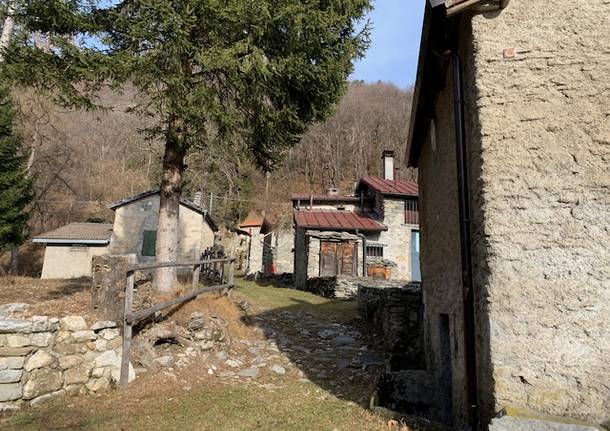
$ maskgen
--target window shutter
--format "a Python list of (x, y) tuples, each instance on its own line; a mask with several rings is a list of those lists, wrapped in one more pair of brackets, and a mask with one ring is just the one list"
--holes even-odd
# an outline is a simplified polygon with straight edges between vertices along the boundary
[(142, 256), (156, 256), (156, 238), (157, 230), (147, 230), (143, 232)]

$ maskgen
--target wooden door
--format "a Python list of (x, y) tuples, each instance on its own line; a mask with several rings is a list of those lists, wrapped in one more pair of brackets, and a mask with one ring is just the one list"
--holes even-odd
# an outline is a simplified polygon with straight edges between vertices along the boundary
[(341, 255), (341, 270), (340, 272), (342, 275), (355, 276), (356, 272), (357, 264), (356, 265), (357, 253), (356, 244), (351, 242), (346, 242), (341, 244), (340, 257)]
[(320, 245), (320, 277), (328, 277), (337, 275), (337, 269), (338, 264), (337, 255), (337, 242), (331, 242), (323, 241)]

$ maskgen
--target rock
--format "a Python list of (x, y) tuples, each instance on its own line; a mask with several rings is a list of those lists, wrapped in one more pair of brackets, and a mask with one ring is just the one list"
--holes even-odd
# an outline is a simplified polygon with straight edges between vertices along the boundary
[(35, 333), (31, 335), (31, 343), (33, 346), (40, 347), (48, 347), (51, 343), (53, 339), (53, 334), (49, 332), (38, 332), (40, 333)]
[(219, 361), (224, 361), (229, 358), (227, 352), (223, 351), (221, 351), (216, 353), (215, 358)]
[(87, 324), (85, 320), (82, 316), (68, 316), (60, 319), (59, 324), (60, 328), (65, 331), (82, 331), (87, 329)]
[(26, 311), (29, 305), (25, 303), (10, 303), (8, 304), (4, 304), (0, 306), (0, 318), (7, 317), (13, 314), (18, 313), (22, 313)]
[(34, 316), (30, 319), (32, 322), (32, 332), (42, 332), (55, 331), (57, 328), (58, 319), (52, 318), (45, 316)]
[(98, 338), (95, 342), (95, 350), (98, 351), (102, 352), (105, 351), (110, 350), (109, 343), (108, 341), (102, 338)]
[(69, 343), (63, 342), (65, 343), (58, 343), (54, 346), (54, 350), (61, 355), (73, 355), (79, 353), (84, 353), (88, 352), (88, 348), (87, 343)]
[(96, 392), (103, 390), (109, 389), (111, 385), (110, 381), (108, 378), (104, 377), (99, 377), (101, 378), (90, 380), (86, 385), (86, 386), (89, 391)]
[(104, 339), (110, 341), (115, 339), (119, 337), (120, 333), (118, 329), (108, 328), (109, 329), (104, 329), (100, 331), (99, 336)]
[(190, 314), (189, 321), (187, 325), (187, 326), (189, 330), (194, 331), (198, 330), (204, 327), (205, 325), (205, 319), (203, 313), (199, 312), (194, 312)]
[(70, 355), (66, 356), (61, 356), (58, 361), (59, 363), (59, 367), (62, 369), (66, 369), (75, 367), (81, 364), (84, 360), (82, 356), (76, 355)]
[(21, 356), (25, 356), (29, 354), (35, 348), (31, 347), (1, 347), (0, 350), (0, 357)]
[(91, 376), (95, 378), (106, 377), (111, 380), (111, 373), (114, 368), (115, 367), (103, 367), (101, 368), (94, 368), (92, 371)]
[(25, 362), (24, 369), (29, 372), (30, 371), (44, 367), (52, 364), (55, 360), (55, 358), (44, 350), (39, 350)]
[(28, 380), (24, 386), (23, 391), (23, 398), (27, 400), (46, 394), (51, 393), (59, 389), (63, 383), (62, 371), (48, 368), (43, 368), (41, 369), (37, 369), (31, 372), (28, 376)]
[(213, 341), (202, 341), (198, 343), (198, 344), (201, 349), (201, 350), (205, 351), (213, 349), (215, 345)]
[(24, 336), (18, 335), (8, 335), (7, 338), (7, 346), (10, 347), (23, 347), (30, 346), (31, 342), (29, 338)]
[(117, 323), (113, 321), (97, 321), (92, 325), (90, 329), (97, 332), (106, 329), (111, 328), (115, 328), (117, 327)]
[(20, 320), (12, 319), (0, 319), (0, 333), (31, 333), (33, 325), (31, 321)]
[(49, 400), (51, 398), (63, 395), (67, 392), (63, 389), (52, 393), (43, 395), (33, 399), (28, 403), (32, 406), (34, 406)]
[(356, 339), (350, 336), (346, 335), (341, 335), (331, 339), (331, 343), (337, 346), (345, 346), (350, 345), (356, 342)]
[(174, 364), (175, 360), (173, 356), (169, 355), (165, 355), (154, 359), (153, 363), (163, 367), (170, 367)]
[(237, 374), (241, 377), (254, 378), (258, 376), (259, 374), (259, 368), (255, 367), (251, 367), (240, 371)]
[(9, 369), (22, 369), (25, 361), (25, 357), (3, 357), (5, 358), (0, 358), (0, 370)]
[(269, 368), (273, 373), (275, 373), (281, 375), (285, 375), (286, 373), (286, 369), (283, 367), (279, 365), (274, 365)]
[(232, 368), (237, 368), (241, 366), (241, 364), (239, 361), (231, 359), (229, 359), (225, 362), (225, 366), (226, 365)]
[(95, 358), (94, 363), (96, 368), (112, 366), (120, 369), (121, 359), (114, 350), (110, 350), (100, 354), (100, 355)]
[[(131, 383), (136, 377), (135, 371), (134, 368), (131, 363), (129, 363), (128, 374), (128, 383)], [(120, 369), (112, 369), (111, 372), (112, 381), (116, 382), (117, 384), (120, 378)]]
[(5, 370), (0, 370), (0, 384), (20, 382), (23, 372), (21, 369), (9, 369)]
[(9, 402), (0, 402), (0, 413), (16, 412), (20, 408), (18, 404)]
[(90, 330), (84, 330), (80, 331), (77, 331), (73, 332), (71, 336), (71, 340), (78, 343), (88, 341), (93, 341), (97, 339), (97, 336), (94, 331)]
[(69, 369), (64, 372), (64, 385), (78, 384), (82, 384), (86, 383), (89, 379), (92, 370), (93, 364), (89, 363), (85, 363)]
[(325, 339), (328, 338), (334, 337), (334, 336), (338, 335), (338, 332), (333, 330), (325, 329), (318, 332), (318, 336)]
[(600, 429), (597, 427), (578, 424), (561, 423), (538, 419), (530, 419), (515, 417), (505, 416), (500, 418), (494, 418), (490, 424), (489, 431), (595, 431)]
[(13, 401), (21, 398), (23, 393), (23, 388), (21, 384), (17, 383), (13, 383), (11, 384), (0, 384), (0, 402)]

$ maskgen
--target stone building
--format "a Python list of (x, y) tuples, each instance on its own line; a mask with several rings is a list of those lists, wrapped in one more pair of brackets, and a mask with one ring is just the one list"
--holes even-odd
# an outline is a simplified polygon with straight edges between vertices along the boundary
[(607, 425), (610, 418), (610, 236), (610, 24), (610, 4), (607, 0), (505, 1), (433, 1), (427, 2), (415, 94), (408, 155), (410, 165), (418, 168), (421, 193), (422, 264), (428, 368), (433, 370), (437, 418), (460, 427), (468, 424), (485, 429), (493, 416), (504, 409), (566, 418)]
[(354, 196), (339, 196), (336, 190), (331, 190), (328, 195), (318, 196), (297, 195), (293, 197), (295, 236), (294, 273), (296, 288), (307, 289), (308, 280), (313, 278), (342, 276), (349, 277), (362, 277), (367, 276), (391, 279), (419, 281), (419, 257), (418, 194), (417, 184), (394, 178), (393, 152), (385, 152), (384, 178), (364, 177), (357, 183)]
[(82, 223), (72, 223), (52, 231), (33, 238), (33, 243), (45, 244), (45, 251), (41, 279), (67, 279), (91, 276), (91, 264), (93, 256), (97, 256), (107, 254), (112, 232), (112, 224)]
[[(118, 255), (135, 254), (139, 262), (154, 261), (160, 199), (159, 190), (156, 189), (115, 202), (108, 207), (115, 212), (112, 240), (108, 248), (109, 254)], [(185, 199), (181, 199), (179, 208), (178, 259), (197, 259), (204, 250), (214, 245), (215, 237), (218, 227), (207, 211), (195, 203)]]

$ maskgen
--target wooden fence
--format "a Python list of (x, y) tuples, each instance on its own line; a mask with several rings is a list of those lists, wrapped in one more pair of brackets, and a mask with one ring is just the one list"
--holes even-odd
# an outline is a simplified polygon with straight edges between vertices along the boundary
[[(171, 262), (135, 265), (129, 268), (126, 275), (127, 279), (124, 303), (123, 340), (122, 357), (119, 384), (119, 388), (126, 388), (128, 384), (129, 366), (130, 361), (129, 354), (131, 344), (133, 325), (139, 321), (155, 314), (164, 309), (193, 299), (202, 294), (226, 290), (229, 292), (234, 286), (234, 258), (217, 258), (215, 259), (205, 259), (187, 262)], [(193, 274), (192, 283), (193, 291), (143, 310), (133, 311), (133, 297), (136, 272), (169, 267), (193, 267)], [(219, 284), (202, 288), (198, 287), (202, 275), (213, 282), (218, 282)], [(228, 273), (225, 281), (225, 264), (228, 264)]]

